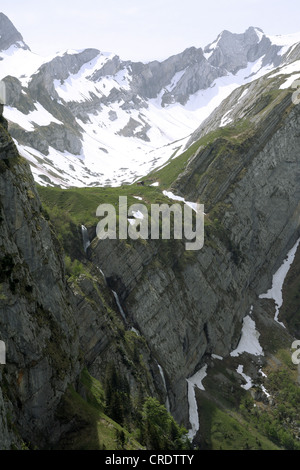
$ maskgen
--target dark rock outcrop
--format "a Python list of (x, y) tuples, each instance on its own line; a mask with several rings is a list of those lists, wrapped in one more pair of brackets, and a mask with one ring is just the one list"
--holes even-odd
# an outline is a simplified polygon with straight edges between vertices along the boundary
[[(20, 157), (12, 140), (1, 120), (0, 125), (0, 342), (5, 345), (5, 363), (0, 364), (0, 446), (1, 450), (20, 449), (24, 443), (38, 449), (49, 448), (58, 442), (62, 434), (67, 432), (73, 424), (63, 421), (57, 413), (64, 395), (70, 386), (76, 389), (81, 371), (85, 366), (98, 379), (104, 381), (107, 366), (112, 363), (127, 380), (132, 397), (150, 395), (165, 399), (165, 391), (157, 364), (145, 342), (133, 333), (130, 343), (135, 347), (128, 347), (122, 318), (112, 292), (105, 283), (100, 272), (94, 269), (93, 277), (82, 275), (75, 284), (66, 281), (62, 248), (42, 207), (28, 163)], [(133, 355), (143, 358), (134, 363)]]
[(92, 261), (101, 267), (121, 298), (130, 320), (142, 333), (165, 371), (170, 390), (171, 409), (177, 419), (188, 425), (187, 378), (197, 372), (210, 354), (226, 356), (235, 348), (239, 339), (242, 320), (259, 294), (267, 290), (271, 282), (271, 273), (275, 272), (300, 234), (299, 151), (300, 142), (299, 138), (300, 110), (292, 104), (291, 95), (287, 94), (260, 123), (252, 138), (242, 143), (219, 139), (196, 153), (183, 173), (173, 185), (174, 191), (189, 200), (199, 200), (207, 210), (204, 248), (189, 257), (182, 244), (169, 241), (160, 244), (152, 240), (145, 243), (134, 241), (130, 245), (112, 240), (94, 240), (91, 246)]

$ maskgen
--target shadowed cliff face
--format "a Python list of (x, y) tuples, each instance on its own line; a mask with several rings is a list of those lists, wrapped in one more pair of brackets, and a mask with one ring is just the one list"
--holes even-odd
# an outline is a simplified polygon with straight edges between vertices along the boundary
[(94, 240), (91, 246), (91, 258), (104, 272), (109, 281), (121, 297), (128, 321), (141, 331), (164, 370), (170, 390), (171, 409), (177, 419), (188, 425), (187, 378), (194, 374), (212, 354), (227, 356), (236, 346), (240, 336), (242, 320), (259, 294), (270, 288), (271, 277), (299, 236), (300, 230), (299, 139), (300, 112), (298, 107), (293, 105), (288, 94), (254, 130), (248, 140), (217, 140), (197, 153), (172, 188), (188, 200), (197, 200), (204, 203), (206, 215), (205, 237), (204, 248), (190, 256), (180, 242), (162, 241), (133, 242), (127, 243), (114, 240)]
[[(33, 440), (40, 432), (43, 437), (52, 435), (55, 440), (57, 430), (54, 425), (55, 410), (67, 386), (74, 378), (78, 372), (78, 337), (70, 307), (70, 294), (65, 284), (63, 264), (60, 247), (43, 215), (42, 208), (34, 186), (28, 163), (20, 158), (10, 137), (0, 124), (0, 209), (1, 213), (0, 248), (0, 283), (1, 289), (0, 312), (0, 335), (6, 346), (6, 365), (1, 367), (1, 408), (10, 410), (13, 420), (23, 435), (23, 439)], [(5, 448), (18, 439), (14, 436), (3, 412), (1, 431), (1, 448)]]
[[(44, 212), (27, 162), (19, 156), (14, 144), (1, 121), (0, 126), (0, 335), (1, 347), (5, 345), (5, 364), (0, 364), (0, 449), (20, 448), (24, 441), (40, 449), (55, 445), (65, 433), (72, 429), (72, 423), (60, 419), (57, 413), (66, 392), (71, 385), (76, 391), (81, 370), (86, 366), (97, 379), (104, 381), (108, 364), (115, 364), (116, 369), (128, 382), (131, 396), (149, 394), (165, 400), (165, 391), (158, 367), (144, 341), (134, 337), (126, 341), (123, 323), (113, 295), (98, 271), (88, 276), (83, 275), (71, 284), (66, 282), (62, 248)], [(134, 364), (133, 355), (144, 358)]]
[[(1, 337), (6, 343), (8, 370), (7, 366), (1, 370), (1, 383), (5, 382), (5, 408), (8, 400), (11, 408), (17, 400), (22, 425), (29, 433), (32, 420), (37, 430), (51, 424), (55, 405), (66, 387), (68, 378), (76, 364), (76, 343), (74, 326), (64, 291), (61, 261), (57, 256), (55, 244), (48, 226), (41, 213), (41, 206), (32, 184), (31, 175), (27, 164), (20, 160), (12, 142), (1, 127), (1, 149), (5, 154), (0, 161), (1, 169), (0, 185), (1, 205), (1, 294), (0, 309)], [(2, 439), (9, 439), (8, 428), (7, 435), (2, 435)], [(53, 388), (48, 387), (51, 382)]]

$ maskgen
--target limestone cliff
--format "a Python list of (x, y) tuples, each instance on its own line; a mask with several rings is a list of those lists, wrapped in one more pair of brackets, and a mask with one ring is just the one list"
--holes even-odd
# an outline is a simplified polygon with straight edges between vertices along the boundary
[[(1, 415), (2, 421), (1, 444), (5, 449), (15, 439), (18, 444), (18, 438), (12, 435), (11, 426), (15, 423), (17, 427), (22, 429), (22, 438), (31, 441), (40, 433), (55, 438), (54, 414), (57, 405), (68, 384), (75, 378), (78, 371), (79, 362), (78, 336), (75, 326), (74, 318), (71, 313), (69, 295), (65, 283), (60, 248), (43, 215), (42, 208), (32, 180), (32, 176), (27, 162), (20, 158), (10, 137), (1, 125), (0, 193), (1, 197), (1, 297), (0, 306), (1, 338), (6, 344), (6, 365), (1, 367)], [(4, 410), (10, 409), (10, 419)]]
[[(21, 448), (24, 443), (38, 449), (49, 448), (57, 443), (72, 427), (72, 423), (59, 418), (58, 413), (65, 394), (70, 386), (80, 392), (78, 380), (84, 366), (99, 379), (104, 380), (107, 367), (111, 362), (128, 382), (131, 396), (153, 395), (164, 399), (165, 392), (158, 368), (145, 342), (132, 333), (132, 337), (125, 336), (124, 326), (114, 297), (98, 270), (87, 276), (83, 275), (74, 283), (66, 281), (62, 249), (39, 199), (28, 163), (20, 157), (12, 140), (5, 127), (5, 121), (1, 117), (0, 130), (0, 340), (5, 344), (5, 359), (0, 366), (0, 449)], [(133, 366), (133, 355), (140, 358)]]
[[(271, 307), (257, 298), (270, 287), (273, 275), (300, 234), (299, 177), (299, 139), (300, 110), (292, 102), (290, 90), (276, 92), (270, 88), (258, 98), (255, 93), (232, 125), (216, 128), (213, 121), (219, 123), (236, 97), (235, 92), (207, 123), (198, 147), (172, 182), (171, 189), (189, 200), (199, 200), (205, 207), (205, 244), (199, 252), (187, 252), (182, 240), (99, 240), (95, 235), (95, 226), (90, 226), (88, 231), (91, 244), (80, 251), (81, 233), (75, 225), (71, 230), (77, 258), (85, 265), (82, 274), (66, 279), (61, 245), (58, 241), (37, 193), (28, 164), (19, 156), (1, 118), (0, 127), (0, 248), (0, 338), (6, 345), (6, 364), (0, 365), (0, 448), (21, 447), (23, 440), (41, 448), (53, 447), (71, 431), (74, 423), (60, 418), (58, 412), (70, 385), (84, 396), (78, 377), (85, 366), (95, 378), (105, 381), (107, 367), (112, 363), (128, 385), (129, 394), (136, 400), (147, 395), (155, 396), (168, 404), (176, 420), (189, 428), (190, 422), (187, 380), (217, 356), (225, 358), (224, 363), (239, 343), (243, 321), (254, 304), (255, 318), (263, 330), (273, 332), (265, 341), (268, 348), (274, 339), (291, 338), (270, 316)], [(216, 388), (224, 384), (229, 395), (232, 385), (226, 376), (229, 365), (215, 373), (217, 386), (210, 376), (210, 394), (217, 397)], [(252, 357), (247, 366), (255, 369)], [(259, 357), (259, 366), (267, 358)], [(159, 179), (159, 172), (150, 177)], [(230, 374), (239, 376), (232, 368)]]
[(177, 419), (188, 425), (188, 389), (186, 380), (202, 367), (206, 360), (214, 354), (226, 357), (236, 346), (240, 337), (242, 321), (259, 295), (270, 287), (272, 276), (300, 234), (299, 175), (299, 134), (300, 114), (299, 107), (292, 105), (291, 94), (283, 93), (272, 109), (256, 118), (256, 125), (232, 128), (230, 137), (213, 139), (210, 144), (199, 148), (182, 173), (172, 185), (173, 191), (189, 200), (203, 202), (206, 214), (205, 239), (204, 247), (192, 255), (185, 252), (183, 244), (179, 242), (164, 241), (159, 243), (155, 241), (123, 243), (112, 240), (94, 240), (91, 246), (91, 258), (104, 272), (109, 282), (120, 295), (128, 321), (141, 331), (165, 371), (172, 411)]

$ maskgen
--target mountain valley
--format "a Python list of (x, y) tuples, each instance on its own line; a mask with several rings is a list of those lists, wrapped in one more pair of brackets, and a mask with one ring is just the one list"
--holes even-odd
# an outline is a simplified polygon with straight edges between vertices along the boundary
[[(190, 48), (162, 62), (154, 61), (149, 63), (122, 61), (118, 56), (95, 49), (62, 52), (49, 59), (36, 56), (7, 17), (0, 12), (0, 78), (5, 85), (6, 98), (0, 120), (0, 338), (6, 345), (6, 361), (0, 367), (0, 449), (137, 449), (186, 450), (300, 449), (299, 406), (300, 365), (291, 360), (299, 336), (300, 241), (300, 111), (297, 91), (300, 74), (300, 35), (270, 37), (254, 26), (239, 34), (223, 31), (214, 42), (203, 48)], [(120, 196), (127, 196), (129, 205), (178, 204), (183, 207), (187, 201), (204, 204), (204, 245), (200, 250), (188, 251), (182, 239), (103, 239), (97, 237), (97, 206), (105, 203), (117, 208)]]

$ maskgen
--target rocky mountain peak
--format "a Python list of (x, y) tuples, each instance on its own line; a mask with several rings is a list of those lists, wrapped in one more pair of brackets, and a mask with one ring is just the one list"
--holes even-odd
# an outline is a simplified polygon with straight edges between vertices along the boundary
[(22, 35), (18, 31), (13, 24), (6, 15), (0, 12), (0, 51), (7, 50), (10, 46), (14, 45), (19, 48), (30, 50), (30, 48), (24, 43)]
[[(247, 83), (277, 67), (298, 58), (299, 51), (295, 47), (289, 57), (281, 52), (283, 37), (279, 42), (268, 36), (259, 28), (251, 26), (245, 31), (238, 34), (225, 30), (218, 35), (217, 39), (205, 48), (190, 47), (162, 61), (155, 60), (147, 63), (124, 60), (114, 53), (101, 51), (101, 49), (69, 50), (58, 53), (48, 61), (14, 46), (15, 57), (3, 52), (1, 56), (1, 77), (6, 86), (7, 108), (4, 112), (9, 122), (11, 135), (23, 149), (30, 146), (38, 161), (33, 169), (36, 180), (44, 184), (44, 176), (51, 182), (55, 173), (55, 182), (67, 186), (71, 184), (95, 185), (131, 181), (144, 175), (160, 162), (181, 150), (175, 142), (180, 141), (182, 149), (212, 111), (216, 108), (233, 88), (222, 86), (223, 79), (234, 88)], [(88, 162), (92, 154), (93, 166), (88, 163), (78, 171), (77, 159)], [(120, 153), (126, 160), (126, 172), (118, 166)], [(22, 38), (14, 27), (10, 25), (14, 41)], [(64, 176), (58, 175), (57, 168), (62, 168), (62, 159), (66, 161)], [(6, 25), (0, 31), (8, 30), (10, 21), (2, 14), (2, 21)], [(68, 156), (60, 155), (66, 150), (74, 160), (74, 165), (69, 166)], [(170, 154), (161, 151), (162, 146), (172, 144)], [(124, 137), (131, 145), (124, 154)], [(50, 160), (54, 170), (49, 173), (48, 167)], [(47, 155), (46, 165), (41, 163)], [(114, 166), (107, 165), (107, 158)], [(172, 107), (177, 107), (174, 115)]]
[(205, 47), (204, 51), (210, 64), (216, 67), (221, 67), (234, 74), (238, 72), (241, 68), (245, 68), (249, 62), (253, 62), (261, 57), (266, 56), (269, 64), (273, 63), (276, 67), (278, 59), (277, 55), (280, 48), (277, 46), (272, 44), (270, 40), (259, 27), (250, 27), (243, 33), (232, 33), (226, 30), (219, 34), (216, 40)]
[(244, 33), (233, 33), (227, 30), (223, 30), (212, 43), (208, 44), (204, 49), (204, 52), (207, 53), (214, 51), (218, 47), (222, 49), (225, 47), (228, 48), (229, 44), (234, 46), (234, 43), (247, 44), (245, 43), (257, 44), (261, 39), (264, 34), (263, 30), (259, 28), (250, 26)]

